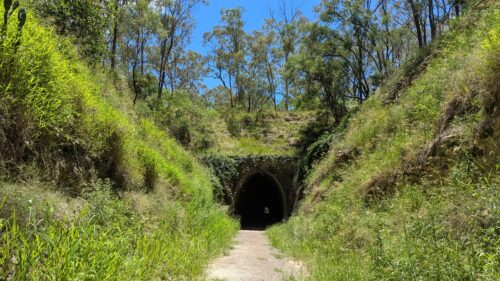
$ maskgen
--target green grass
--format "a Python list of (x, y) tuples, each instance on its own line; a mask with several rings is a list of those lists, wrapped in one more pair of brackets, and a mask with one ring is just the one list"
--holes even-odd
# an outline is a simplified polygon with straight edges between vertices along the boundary
[[(307, 180), (309, 194), (302, 204), (297, 215), (284, 224), (271, 228), (268, 232), (273, 244), (287, 253), (305, 261), (310, 271), (310, 280), (497, 280), (500, 275), (500, 240), (498, 236), (500, 217), (498, 211), (500, 176), (498, 157), (499, 147), (494, 143), (499, 131), (485, 140), (474, 139), (477, 126), (486, 115), (484, 102), (495, 93), (494, 81), (498, 81), (498, 60), (492, 59), (499, 56), (500, 13), (497, 7), (485, 11), (480, 20), (474, 17), (462, 19), (476, 24), (457, 28), (443, 38), (432, 50), (436, 55), (428, 67), (400, 97), (397, 103), (386, 105), (384, 92), (380, 92), (364, 104), (351, 120), (344, 135), (333, 144), (330, 153), (316, 165)], [(437, 135), (443, 133), (454, 141), (442, 146), (435, 158), (426, 158), (427, 166), (413, 174), (404, 175), (411, 167), (403, 165), (418, 157)], [(438, 131), (439, 121), (446, 113), (446, 104), (455, 99), (469, 99), (466, 112), (455, 117), (443, 132)], [(360, 154), (350, 163), (336, 163), (338, 152), (356, 148)], [(380, 180), (381, 197), (374, 199), (366, 195), (374, 180)], [(313, 201), (316, 190), (325, 190), (324, 200)], [(475, 145), (483, 149), (483, 156), (474, 156)], [(384, 185), (384, 181), (399, 173), (395, 180)]]
[(292, 155), (296, 153), (296, 145), (302, 130), (308, 126), (314, 119), (315, 113), (311, 111), (302, 111), (280, 112), (271, 111), (255, 112), (248, 113), (235, 110), (230, 110), (222, 114), (225, 118), (218, 121), (219, 125), (214, 131), (217, 141), (216, 145), (206, 152), (225, 155)]
[(132, 107), (125, 81), (111, 79), (102, 69), (90, 68), (80, 60), (74, 47), (68, 39), (58, 38), (50, 29), (39, 24), (35, 18), (30, 17), (22, 33), (20, 46), (16, 47), (17, 23), (15, 19), (9, 26), (4, 40), (0, 41), (0, 202), (4, 202), (0, 210), (0, 280), (152, 280), (156, 279), (191, 280), (201, 275), (208, 260), (228, 246), (237, 226), (236, 222), (229, 218), (214, 201), (209, 171), (198, 163), (194, 156), (147, 119), (139, 118)]
[[(230, 241), (235, 228), (233, 223), (225, 218), (218, 209), (199, 210), (199, 206), (192, 204), (184, 206), (165, 197), (158, 198), (158, 194), (153, 195), (137, 194), (125, 194), (123, 200), (113, 196), (107, 184), (99, 183), (94, 185), (94, 190), (84, 195), (83, 199), (69, 199), (70, 205), (62, 204), (64, 197), (52, 191), (52, 197), (46, 200), (40, 191), (44, 189), (38, 186), (35, 191), (27, 187), (16, 185), (12, 186), (1, 185), (2, 191), (13, 188), (27, 192), (22, 195), (24, 208), (20, 207), (7, 219), (0, 219), (0, 224), (4, 230), (0, 242), (0, 278), (4, 280), (47, 280), (55, 278), (63, 280), (142, 280), (165, 279), (188, 280), (196, 278), (203, 273), (204, 265), (215, 255), (220, 254)], [(19, 221), (17, 213), (22, 213), (24, 217)], [(63, 212), (72, 212), (70, 217)]]

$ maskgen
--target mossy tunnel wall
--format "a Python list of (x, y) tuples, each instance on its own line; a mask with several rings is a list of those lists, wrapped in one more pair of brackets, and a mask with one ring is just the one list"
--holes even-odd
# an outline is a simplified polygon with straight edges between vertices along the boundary
[(233, 180), (229, 202), (227, 202), (231, 207), (232, 213), (240, 220), (242, 229), (247, 229), (262, 230), (273, 224), (286, 220), (292, 212), (298, 197), (296, 179), (298, 159), (294, 157), (258, 156), (252, 156), (250, 157), (235, 157), (238, 163), (237, 172)]

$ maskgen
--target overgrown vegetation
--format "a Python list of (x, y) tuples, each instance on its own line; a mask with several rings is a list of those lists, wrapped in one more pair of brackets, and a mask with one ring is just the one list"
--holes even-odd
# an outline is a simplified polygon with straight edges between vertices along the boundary
[(237, 225), (223, 213), (213, 199), (209, 172), (167, 134), (146, 119), (138, 118), (132, 107), (132, 102), (123, 98), (127, 92), (126, 84), (117, 79), (113, 81), (100, 69), (90, 69), (82, 62), (69, 40), (56, 37), (51, 29), (41, 26), (31, 14), (20, 35), (18, 31), (18, 21), (12, 18), (2, 38), (0, 53), (0, 173), (2, 182), (0, 187), (1, 207), (0, 229), (1, 233), (0, 279), (12, 280), (77, 279), (110, 280), (192, 279), (199, 275), (210, 257), (220, 252), (229, 242)]
[(296, 216), (291, 218), (289, 222), (271, 229), (269, 235), (275, 246), (308, 263), (311, 280), (497, 280), (499, 275), (500, 261), (499, 217), (498, 206), (500, 190), (498, 86), (498, 58), (500, 54), (500, 15), (498, 3), (493, 1), (484, 3), (463, 18), (454, 22), (452, 30), (430, 48), (433, 57), (407, 85), (399, 89), (396, 95), (387, 90), (396, 88), (389, 84), (367, 101), (351, 119), (345, 132), (331, 144), (330, 151), (323, 160), (315, 165), (307, 180), (306, 196)]
[[(497, 280), (500, 274), (499, 151), (500, 8), (497, 0), (376, 0), (324, 0), (317, 6), (318, 20), (311, 23), (291, 1), (283, 0), (258, 31), (246, 32), (242, 8), (221, 10), (222, 22), (203, 37), (209, 53), (199, 54), (187, 49), (195, 21), (193, 13), (205, 0), (138, 0), (134, 1), (44, 0), (16, 1), (4, 0), (0, 13), (5, 15), (0, 36), (0, 280), (165, 280), (191, 280), (199, 278), (208, 260), (226, 247), (238, 226), (216, 202), (231, 203), (231, 189), (247, 162), (295, 161), (300, 154), (299, 192), (306, 196), (290, 221), (270, 229), (269, 235), (274, 245), (308, 264), (310, 280)], [(221, 84), (209, 90), (203, 83), (210, 76)]]
[[(69, 280), (79, 279), (102, 280), (152, 280), (156, 279), (179, 280), (191, 280), (202, 274), (205, 265), (213, 255), (219, 254), (229, 241), (234, 225), (231, 221), (222, 218), (219, 210), (200, 206), (193, 203), (187, 204), (172, 200), (170, 191), (159, 191), (153, 194), (126, 192), (118, 199), (107, 182), (92, 183), (92, 189), (85, 192), (82, 198), (71, 199), (56, 191), (45, 190), (40, 184), (21, 185), (1, 184), (0, 196), (4, 197), (0, 222), (3, 232), (0, 242), (0, 277), (5, 280), (44, 280), (54, 278)], [(8, 210), (15, 213), (7, 215)]]
[(314, 119), (315, 112), (311, 111), (287, 112), (283, 112), (265, 111), (248, 113), (235, 110), (223, 112), (224, 119), (220, 125), (225, 127), (214, 131), (218, 140), (217, 145), (206, 152), (227, 155), (291, 155), (297, 152), (300, 132), (308, 127)]

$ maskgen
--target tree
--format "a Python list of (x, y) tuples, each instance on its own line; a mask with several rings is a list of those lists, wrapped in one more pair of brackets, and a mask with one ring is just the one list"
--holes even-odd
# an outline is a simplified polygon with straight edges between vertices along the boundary
[(119, 37), (121, 36), (120, 32), (120, 28), (123, 23), (123, 14), (122, 7), (129, 1), (125, 0), (113, 0), (113, 26), (110, 50), (110, 63), (111, 69), (115, 70), (117, 57), (117, 52)]
[(408, 3), (410, 6), (413, 18), (413, 22), (416, 29), (416, 34), (419, 48), (423, 48), (424, 44), (424, 36), (422, 32), (421, 19), (421, 12), (420, 5), (415, 4), (414, 0), (408, 0)]
[(307, 20), (303, 17), (302, 17), (300, 12), (294, 4), (293, 0), (281, 0), (279, 3), (279, 9), (277, 12), (272, 10), (270, 12), (270, 18), (267, 22), (267, 25), (275, 31), (279, 39), (282, 58), (281, 67), (280, 71), (284, 86), (283, 97), (285, 106), (285, 110), (289, 111), (291, 95), (290, 94), (290, 86), (291, 78), (287, 75), (285, 69), (289, 61), (290, 56), (295, 53), (296, 47), (300, 40), (299, 33), (299, 26)]
[(155, 4), (157, 8), (157, 12), (160, 18), (160, 28), (156, 37), (158, 44), (158, 59), (157, 63), (158, 81), (157, 97), (159, 101), (162, 96), (164, 88), (168, 83), (167, 78), (168, 68), (173, 67), (172, 65), (176, 61), (173, 59), (175, 50), (181, 50), (189, 40), (189, 36), (194, 24), (194, 20), (192, 17), (192, 11), (197, 5), (207, 2), (204, 0), (157, 0)]
[(130, 72), (129, 74), (132, 88), (134, 92), (134, 96), (133, 100), (134, 106), (140, 97), (144, 98), (151, 94), (151, 84), (153, 76), (148, 72), (151, 71), (148, 63), (149, 55), (147, 51), (147, 45), (151, 42), (159, 24), (159, 19), (157, 14), (150, 10), (151, 0), (136, 0), (134, 1), (129, 1), (123, 9), (123, 37), (120, 46), (120, 56), (126, 70)]
[(275, 33), (273, 32), (264, 33), (259, 31), (254, 31), (248, 41), (250, 60), (246, 69), (246, 77), (248, 81), (246, 85), (247, 97), (247, 110), (249, 111), (253, 109), (261, 109), (271, 101), (275, 110), (277, 110), (277, 92), (279, 80), (278, 70), (278, 59)]
[(336, 48), (337, 52), (331, 55), (338, 57), (344, 61), (349, 69), (349, 73), (346, 73), (350, 79), (352, 97), (361, 102), (369, 97), (371, 91), (369, 77), (376, 74), (384, 76), (386, 74), (385, 59), (378, 46), (382, 42), (377, 39), (380, 33), (380, 29), (375, 20), (375, 13), (381, 5), (373, 6), (370, 0), (334, 0), (323, 2), (320, 17), (325, 24), (335, 27), (338, 31), (332, 35), (340, 47)]
[(167, 74), (170, 90), (172, 95), (177, 89), (185, 90), (196, 95), (202, 86), (203, 77), (207, 75), (208, 69), (206, 66), (206, 58), (196, 52), (192, 51), (184, 52), (178, 51), (174, 57), (173, 61), (168, 69)]
[(307, 24), (307, 36), (303, 38), (300, 51), (290, 59), (301, 78), (301, 83), (305, 84), (308, 95), (313, 95), (318, 96), (324, 106), (332, 115), (337, 123), (344, 117), (347, 112), (346, 102), (348, 90), (348, 63), (344, 59), (337, 55), (339, 52), (338, 35), (336, 31), (320, 25), (316, 23)]
[(211, 50), (208, 55), (213, 77), (221, 82), (223, 86), (230, 94), (230, 101), (231, 107), (235, 106), (236, 102), (242, 104), (244, 100), (243, 66), (246, 64), (246, 51), (247, 53), (246, 38), (247, 35), (243, 29), (244, 25), (242, 18), (243, 9), (238, 8), (234, 9), (225, 9), (221, 11), (221, 17), (224, 24), (213, 28), (211, 32), (204, 34), (204, 44), (209, 46)]
[(40, 18), (44, 18), (55, 24), (57, 33), (64, 36), (69, 36), (73, 37), (77, 44), (81, 46), (81, 51), (84, 56), (90, 59), (91, 62), (95, 63), (104, 58), (106, 51), (106, 44), (105, 34), (109, 26), (110, 2), (106, 1), (80, 0), (35, 0), (33, 5)]

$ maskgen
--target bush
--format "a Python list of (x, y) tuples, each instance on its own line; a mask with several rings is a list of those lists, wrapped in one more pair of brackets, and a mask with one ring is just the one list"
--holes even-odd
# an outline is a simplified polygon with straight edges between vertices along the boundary
[(139, 110), (142, 116), (153, 119), (158, 126), (165, 129), (172, 136), (187, 149), (198, 152), (203, 152), (215, 146), (214, 126), (213, 121), (220, 119), (217, 112), (206, 108), (199, 98), (192, 97), (189, 93), (182, 91), (177, 91), (171, 96), (165, 97), (159, 102), (156, 97), (152, 97), (147, 100), (147, 107), (143, 107)]
[(55, 26), (58, 34), (64, 36), (68, 36), (80, 46), (82, 55), (94, 63), (98, 63), (106, 53), (107, 43), (104, 35), (110, 23), (111, 5), (107, 2), (99, 2), (84, 0), (75, 0), (70, 2), (61, 0), (33, 0), (32, 5), (36, 12), (38, 17), (44, 19)]

